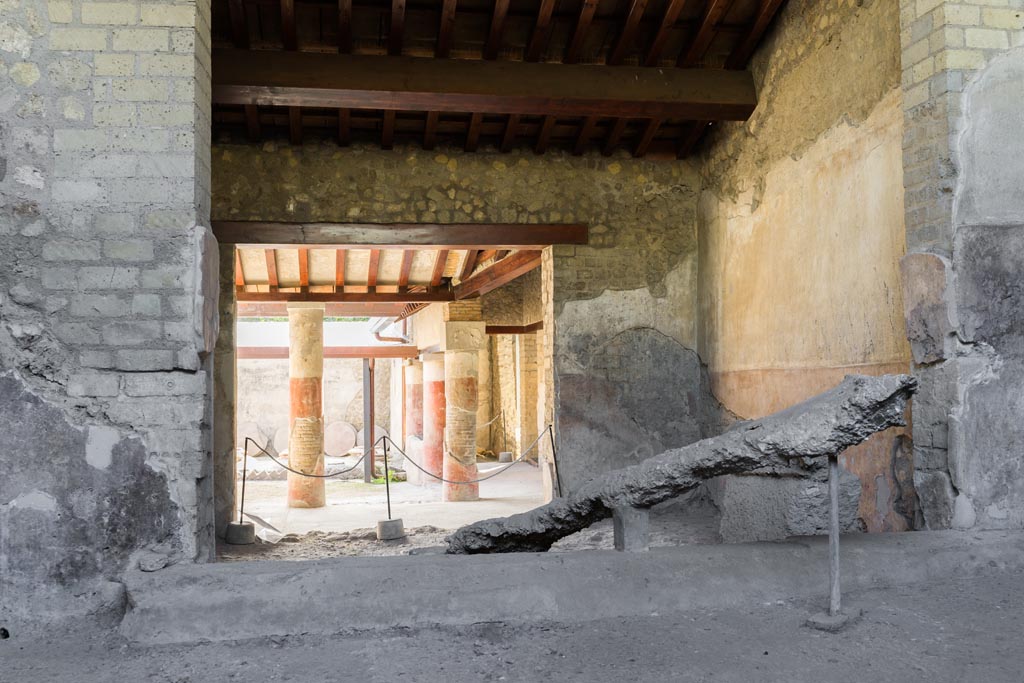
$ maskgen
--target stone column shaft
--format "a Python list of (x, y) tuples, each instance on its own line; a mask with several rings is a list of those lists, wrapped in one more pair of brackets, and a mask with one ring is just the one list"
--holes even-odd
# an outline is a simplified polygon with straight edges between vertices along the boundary
[(443, 487), (442, 501), (470, 501), (479, 499), (479, 483), (456, 484), (451, 482), (477, 479), (477, 430), (479, 350), (467, 350), (450, 350), (445, 352), (445, 386), (446, 408), (445, 446), (443, 466), (443, 475), (446, 481)]
[(405, 437), (412, 436), (423, 439), (424, 417), (423, 419), (424, 403), (423, 364), (419, 361), (413, 361), (405, 366), (405, 383), (406, 387), (405, 404)]
[[(324, 304), (289, 304), (290, 417), (289, 446), (289, 467), (304, 473), (324, 474), (324, 432), (322, 402)], [(288, 506), (299, 508), (324, 507), (326, 498), (324, 479), (306, 477), (288, 472)]]
[[(423, 427), (423, 468), (428, 472), (438, 477), (442, 476), (443, 448), (446, 423), (445, 360), (445, 353), (431, 353), (423, 356)], [(425, 482), (434, 481), (429, 476)]]

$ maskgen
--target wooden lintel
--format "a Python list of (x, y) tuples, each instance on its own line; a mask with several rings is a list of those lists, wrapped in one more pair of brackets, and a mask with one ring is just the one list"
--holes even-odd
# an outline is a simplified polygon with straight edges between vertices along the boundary
[(540, 266), (542, 259), (542, 251), (519, 251), (465, 280), (455, 287), (454, 294), (457, 300), (483, 295)]
[(220, 104), (427, 111), (490, 114), (732, 120), (746, 120), (757, 105), (753, 80), (749, 72), (714, 69), (651, 69), (624, 65), (611, 70), (604, 65), (543, 63), (497, 60), (451, 60), (305, 52), (277, 52), (257, 50), (215, 49), (213, 59), (213, 103)]
[(429, 291), (405, 292), (291, 292), (276, 291), (266, 292), (256, 292), (240, 291), (236, 293), (236, 300), (240, 302), (297, 302), (342, 303), (390, 303), (449, 302), (455, 300), (452, 292), (446, 289), (428, 290)]
[(583, 245), (588, 244), (588, 226), (581, 224), (475, 224), (469, 223), (447, 224), (415, 224), (296, 223), (259, 221), (212, 221), (214, 233), (220, 242), (269, 248), (294, 248), (298, 245), (309, 246), (338, 246), (361, 249), (475, 249), (482, 248), (535, 250), (556, 244)]
[[(410, 358), (416, 358), (419, 354), (418, 347), (411, 345), (399, 346), (372, 346), (350, 347), (327, 346), (323, 347), (323, 357), (329, 359), (393, 358), (405, 359)], [(289, 347), (284, 346), (276, 347), (241, 346), (236, 348), (236, 359), (289, 359)]]
[[(395, 317), (401, 314), (410, 304), (403, 302), (365, 303), (350, 303), (328, 302), (325, 305), (325, 316), (334, 317)], [(278, 301), (276, 302), (237, 302), (236, 317), (282, 317), (287, 316), (287, 302)], [(424, 306), (429, 304), (414, 304)]]
[(506, 325), (485, 325), (485, 333), (489, 335), (495, 335), (506, 334), (511, 335), (524, 334), (528, 334), (544, 329), (543, 320), (529, 325), (520, 325), (516, 326)]

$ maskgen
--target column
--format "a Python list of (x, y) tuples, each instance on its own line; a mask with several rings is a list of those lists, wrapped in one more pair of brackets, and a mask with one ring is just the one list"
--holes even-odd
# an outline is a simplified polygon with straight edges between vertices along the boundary
[(407, 439), (410, 435), (422, 440), (424, 427), (424, 391), (423, 364), (418, 360), (412, 360), (405, 367), (405, 416), (404, 434)]
[[(445, 353), (424, 354), (422, 363), (423, 421), (422, 427), (423, 439), (423, 458), (422, 467), (429, 473), (438, 477), (442, 476), (443, 451), (446, 422), (445, 361)], [(429, 475), (425, 480), (432, 481)]]
[(478, 476), (476, 460), (477, 452), (476, 436), (478, 400), (479, 352), (476, 348), (469, 350), (449, 350), (445, 352), (445, 377), (446, 417), (443, 475), (446, 481), (443, 487), (442, 501), (473, 501), (479, 499), (479, 483), (460, 484), (451, 482), (475, 480)]
[[(323, 350), (323, 327), (324, 305), (312, 303), (289, 303), (288, 308), (290, 345), (289, 351), (290, 369), (290, 409), (289, 466), (303, 473), (324, 474), (323, 444), (324, 434), (322, 402)], [(299, 508), (312, 508), (325, 506), (325, 481), (321, 478), (311, 478), (288, 472), (288, 506)]]

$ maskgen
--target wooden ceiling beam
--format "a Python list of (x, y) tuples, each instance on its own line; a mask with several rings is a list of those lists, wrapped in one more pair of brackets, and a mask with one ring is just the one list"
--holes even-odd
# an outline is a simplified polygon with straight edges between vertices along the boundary
[(236, 292), (236, 300), (240, 302), (303, 302), (326, 303), (416, 303), (447, 302), (455, 300), (453, 294), (447, 289), (431, 290), (426, 291), (385, 293), (371, 292), (286, 292), (282, 291), (260, 292)]
[(510, 0), (494, 0), (494, 4), (488, 37), (484, 45), (483, 52), (483, 58), (489, 60), (495, 59), (500, 51)]
[(476, 152), (478, 145), (480, 132), (483, 116), (481, 113), (472, 113), (468, 127), (466, 139), (464, 148), (466, 152)]
[(336, 249), (335, 266), (336, 266), (335, 281), (335, 288), (344, 291), (346, 270), (346, 249)]
[(300, 247), (298, 250), (298, 259), (299, 281), (300, 287), (305, 288), (309, 287), (308, 257), (309, 253), (309, 249)]
[(554, 244), (583, 245), (588, 244), (588, 227), (583, 224), (495, 224), (491, 223), (425, 224), (412, 223), (406, 224), (303, 223), (255, 221), (228, 221), (214, 220), (212, 224), (214, 234), (220, 242), (248, 246), (294, 248), (298, 245), (306, 246), (345, 247), (351, 249), (443, 249), (448, 250), (493, 248), (498, 249), (540, 249)]
[(455, 300), (458, 300), (483, 295), (540, 266), (542, 259), (542, 251), (519, 251), (461, 282), (454, 289)]
[(658, 30), (648, 49), (644, 64), (649, 67), (658, 65), (666, 43), (670, 37), (680, 14), (686, 4), (687, 0), (670, 0)]
[(298, 49), (296, 24), (295, 19), (295, 0), (280, 0), (281, 26), (282, 39), (285, 49), (293, 51)]
[(302, 126), (301, 107), (297, 106), (291, 106), (288, 108), (289, 130), (289, 139), (291, 144), (296, 145), (301, 145), (303, 134)]
[(438, 287), (441, 283), (447, 261), (449, 250), (445, 249), (438, 249), (431, 278), (431, 287)]
[(752, 76), (746, 71), (724, 71), (720, 69), (652, 69), (624, 66), (610, 69), (602, 65), (571, 65), (502, 61), (444, 60), (321, 53), (224, 50), (214, 50), (214, 104), (320, 107), (579, 117), (667, 118), (723, 120), (746, 120), (757, 104)]
[(585, 118), (580, 127), (574, 147), (573, 154), (577, 156), (582, 155), (585, 150), (587, 145), (592, 137), (597, 123), (597, 117), (589, 116)]
[(352, 0), (338, 0), (338, 53), (350, 53), (352, 50)]
[(711, 123), (707, 121), (693, 121), (685, 129), (677, 150), (677, 157), (681, 159), (690, 156), (693, 152), (697, 144)]
[(572, 37), (566, 49), (563, 59), (563, 64), (574, 64), (578, 62), (580, 53), (588, 30), (592, 21), (598, 5), (598, 0), (584, 0), (581, 8)]
[(660, 119), (651, 119), (648, 122), (636, 146), (633, 151), (633, 156), (638, 158), (644, 156), (655, 137), (663, 121)]
[(557, 0), (541, 0), (533, 30), (524, 57), (525, 61), (536, 62), (542, 57), (548, 42), (552, 24), (552, 14)]
[(506, 325), (485, 325), (485, 334), (490, 335), (508, 334), (512, 335), (525, 334), (529, 334), (544, 329), (543, 321), (539, 321), (531, 324), (514, 326)]
[(732, 4), (733, 0), (708, 0), (704, 13), (696, 33), (686, 48), (681, 52), (677, 61), (677, 67), (691, 67), (698, 63), (703, 57), (715, 36), (719, 22)]
[(389, 25), (388, 54), (394, 56), (401, 55), (402, 51), (403, 39), (405, 22), (406, 0), (392, 0)]
[(398, 281), (398, 286), (401, 288), (408, 287), (415, 250), (406, 250), (403, 252)]
[[(337, 303), (327, 302), (325, 306), (325, 316), (336, 317), (387, 317), (398, 316), (408, 304), (402, 302), (380, 303)], [(239, 318), (248, 317), (280, 317), (287, 316), (287, 302), (238, 302), (235, 315)]]
[(755, 49), (760, 42), (775, 16), (785, 0), (762, 0), (753, 24), (731, 53), (725, 64), (725, 69), (737, 70), (746, 68), (747, 64)]
[(247, 136), (250, 141), (255, 142), (261, 140), (261, 129), (259, 120), (258, 107), (255, 105), (245, 105), (244, 109), (245, 111)]
[(235, 287), (243, 287), (246, 285), (243, 267), (239, 250), (235, 248), (234, 281)]
[(435, 111), (427, 112), (424, 130), (423, 147), (426, 150), (431, 150), (435, 148), (436, 144), (436, 133), (439, 117), (439, 113)]
[(601, 152), (605, 156), (610, 156), (618, 145), (628, 123), (628, 119), (620, 118), (615, 120), (603, 147)]
[(367, 287), (376, 287), (379, 275), (380, 261), (380, 249), (371, 249), (367, 273)]
[(396, 116), (395, 110), (385, 110), (383, 114), (383, 120), (381, 134), (381, 147), (386, 150), (392, 149), (393, 145)]
[(513, 145), (517, 134), (520, 121), (520, 115), (514, 114), (508, 117), (507, 123), (500, 147), (500, 152), (509, 152)]
[(648, 0), (632, 0), (621, 31), (606, 60), (607, 65), (620, 65), (628, 52), (633, 47)]
[(268, 284), (272, 287), (277, 287), (279, 283), (278, 282), (276, 259), (276, 250), (272, 248), (265, 249), (265, 257), (268, 274)]
[(338, 138), (339, 146), (348, 146), (351, 142), (351, 110), (342, 108), (338, 110)]
[(480, 253), (480, 250), (474, 250), (472, 249), (467, 251), (466, 256), (462, 264), (459, 277), (460, 281), (465, 281), (471, 276), (477, 265)]
[(457, 4), (457, 0), (444, 0), (441, 11), (437, 40), (435, 48), (435, 57), (440, 58), (447, 58), (450, 54), (452, 39), (455, 23)]
[(229, 17), (231, 25), (232, 40), (235, 47), (246, 50), (249, 46), (248, 28), (245, 7), (243, 0), (229, 0), (228, 4), (229, 8)]

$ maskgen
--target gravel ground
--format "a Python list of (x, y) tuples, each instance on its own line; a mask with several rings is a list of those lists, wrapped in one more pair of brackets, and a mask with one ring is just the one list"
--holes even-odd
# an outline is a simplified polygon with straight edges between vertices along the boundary
[(53, 681), (83, 683), (196, 683), (284, 681), (318, 683), (327, 681), (468, 683), (482, 681), (560, 681), (660, 683), (669, 681), (786, 682), (906, 681), (999, 683), (1024, 680), (1024, 573), (1015, 573), (850, 594), (846, 602), (866, 610), (863, 618), (840, 635), (813, 631), (801, 625), (808, 615), (822, 606), (803, 602), (783, 602), (740, 609), (705, 610), (679, 615), (607, 620), (565, 625), (484, 623), (462, 628), (425, 628), (376, 633), (352, 633), (329, 637), (294, 637), (183, 646), (146, 647), (130, 645), (111, 634), (86, 630), (50, 635), (44, 640), (0, 639), (0, 680), (22, 683)]

